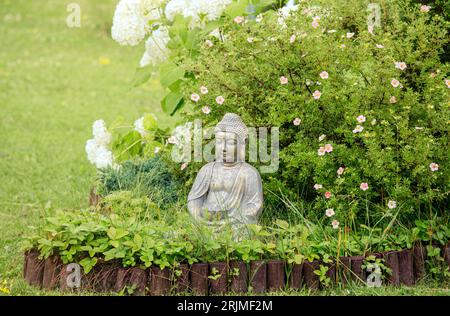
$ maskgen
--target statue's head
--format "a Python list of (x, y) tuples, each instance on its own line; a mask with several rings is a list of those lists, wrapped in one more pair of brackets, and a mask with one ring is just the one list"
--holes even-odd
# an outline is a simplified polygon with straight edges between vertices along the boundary
[(245, 144), (248, 137), (248, 131), (247, 127), (239, 116), (233, 113), (227, 113), (215, 128), (215, 135), (216, 145), (215, 149), (216, 161), (230, 163), (245, 161)]

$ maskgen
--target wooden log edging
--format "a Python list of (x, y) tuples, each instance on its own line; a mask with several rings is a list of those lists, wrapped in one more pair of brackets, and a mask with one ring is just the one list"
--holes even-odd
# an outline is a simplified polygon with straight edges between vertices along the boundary
[[(318, 270), (321, 264), (328, 267), (327, 277), (331, 279), (332, 283), (339, 282), (344, 285), (352, 281), (357, 283), (366, 282), (367, 273), (362, 267), (365, 256), (355, 256), (351, 257), (340, 257), (338, 262), (324, 263), (318, 260), (305, 261), (301, 264), (289, 264), (280, 260), (263, 260), (246, 263), (238, 261), (207, 263), (181, 264), (172, 270), (168, 268), (162, 269), (155, 266), (144, 269), (137, 267), (125, 268), (121, 266), (119, 261), (104, 262), (100, 260), (88, 274), (81, 274), (80, 289), (101, 292), (119, 292), (130, 289), (126, 294), (139, 295), (152, 295), (156, 296), (190, 292), (196, 295), (218, 295), (230, 292), (239, 294), (250, 292), (257, 294), (286, 289), (300, 289), (304, 287), (312, 291), (319, 290), (321, 286), (318, 275), (313, 271)], [(58, 256), (53, 255), (44, 260), (39, 258), (39, 252), (35, 249), (26, 251), (23, 272), (26, 282), (35, 287), (53, 290), (58, 288), (62, 291), (71, 290), (68, 281), (74, 274), (73, 266), (63, 264)], [(411, 250), (390, 251), (374, 254), (378, 258), (383, 258), (385, 266), (391, 269), (392, 273), (384, 283), (390, 285), (397, 286), (401, 285), (412, 286), (425, 276), (425, 264), (426, 254), (423, 246), (417, 245)], [(450, 268), (450, 243), (443, 247), (443, 256)]]

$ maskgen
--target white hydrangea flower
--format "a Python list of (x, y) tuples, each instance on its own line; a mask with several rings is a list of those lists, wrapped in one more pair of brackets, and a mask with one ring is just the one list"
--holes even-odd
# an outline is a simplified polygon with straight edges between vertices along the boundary
[(290, 16), (292, 12), (294, 12), (298, 10), (298, 5), (296, 5), (294, 4), (294, 0), (290, 0), (284, 7), (278, 10), (278, 16), (279, 14), (278, 20), (278, 24), (283, 28), (287, 27), (285, 20)]
[(178, 14), (180, 14), (187, 18), (188, 17), (192, 17), (192, 26), (196, 25), (200, 22), (202, 17), (209, 21), (217, 20), (221, 15), (224, 10), (233, 0), (198, 0), (194, 1), (182, 0), (172, 0), (166, 5), (165, 12), (166, 17), (169, 21), (173, 21), (174, 17)]
[(113, 155), (111, 151), (106, 148), (106, 147), (101, 146), (97, 148), (95, 164), (98, 169), (100, 169), (110, 167), (114, 166), (113, 165)]
[(165, 27), (159, 27), (157, 30), (153, 31), (150, 37), (146, 40), (145, 47), (145, 51), (140, 61), (140, 67), (144, 67), (150, 64), (154, 65), (167, 59), (169, 52), (167, 45), (170, 39), (168, 29)]
[(144, 124), (144, 117), (142, 117), (138, 119), (134, 122), (134, 128), (142, 137), (146, 137), (144, 136), (148, 135), (148, 131), (145, 129)]
[(96, 155), (97, 149), (99, 146), (95, 139), (89, 139), (86, 143), (85, 149), (87, 156), (88, 159), (90, 163), (95, 164), (96, 160)]
[(96, 120), (93, 124), (93, 135), (96, 142), (100, 145), (104, 145), (104, 146), (108, 145), (111, 141), (111, 135), (107, 130), (105, 122), (102, 120)]
[(134, 46), (140, 43), (150, 31), (151, 27), (148, 22), (151, 20), (155, 20), (160, 18), (160, 7), (163, 1), (161, 0), (121, 0), (118, 4), (115, 11), (113, 19), (113, 23), (111, 31), (112, 38), (120, 44)]
[(188, 4), (187, 0), (172, 0), (167, 3), (165, 10), (165, 13), (166, 17), (169, 21), (173, 21), (176, 15), (179, 14), (183, 14), (183, 12), (188, 5)]
[(114, 167), (115, 166), (112, 152), (103, 145), (98, 143), (95, 139), (89, 139), (86, 143), (85, 149), (87, 154), (88, 160), (98, 168), (98, 169), (110, 167)]

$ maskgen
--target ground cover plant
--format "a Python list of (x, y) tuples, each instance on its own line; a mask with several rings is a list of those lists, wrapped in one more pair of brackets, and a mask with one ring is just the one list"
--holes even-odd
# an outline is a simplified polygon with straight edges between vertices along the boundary
[[(15, 69), (31, 71), (43, 60), (25, 54), (29, 62), (6, 62), (5, 72), (18, 80), (18, 85), (10, 84), (4, 101), (6, 111), (3, 128), (14, 137), (5, 140), (3, 149), (8, 159), (2, 160), (2, 173), (16, 180), (1, 184), (5, 233), (0, 263), (1, 293), (59, 294), (30, 288), (21, 281), (22, 250), (38, 248), (43, 258), (56, 253), (65, 263), (78, 262), (87, 273), (102, 261), (119, 261), (123, 267), (148, 267), (152, 265), (174, 269), (181, 263), (283, 259), (291, 264), (320, 259), (325, 262), (339, 256), (361, 255), (390, 250), (409, 249), (421, 242), (427, 249), (427, 272), (417, 289), (365, 289), (353, 284), (347, 287), (331, 286), (325, 265), (315, 270), (329, 294), (448, 294), (449, 271), (439, 248), (450, 240), (448, 201), (448, 22), (444, 5), (432, 4), (429, 9), (422, 4), (408, 1), (382, 1), (382, 25), (367, 29), (367, 3), (356, 1), (306, 1), (296, 7), (281, 1), (272, 6), (259, 0), (253, 11), (247, 12), (247, 3), (232, 5), (214, 19), (205, 18), (200, 25), (192, 26), (193, 15), (185, 19), (181, 14), (165, 21), (170, 38), (164, 58), (153, 63), (149, 43), (133, 83), (131, 77), (141, 52), (117, 46), (108, 39), (113, 8), (111, 3), (81, 4), (86, 9), (102, 13), (99, 21), (87, 20), (88, 28), (79, 30), (88, 41), (98, 40), (99, 44), (82, 48), (89, 52), (85, 58), (66, 49), (59, 58), (76, 60), (80, 70), (66, 84), (78, 85), (81, 100), (92, 94), (87, 104), (73, 105), (73, 90), (65, 86), (56, 94), (49, 79), (41, 78), (40, 89), (56, 95), (55, 103), (44, 105), (48, 98), (38, 97), (34, 101), (43, 111), (30, 110), (21, 92), (27, 81), (20, 79)], [(187, 191), (200, 164), (174, 163), (170, 158), (170, 149), (179, 145), (177, 137), (191, 128), (188, 124), (176, 129), (159, 111), (175, 115), (182, 125), (198, 117), (212, 127), (225, 112), (234, 112), (257, 126), (281, 126), (281, 156), (279, 173), (264, 175), (266, 208), (260, 224), (249, 226), (250, 238), (236, 243), (227, 229), (217, 236), (210, 228), (197, 226), (187, 214), (185, 203)], [(8, 41), (15, 44), (2, 55), (12, 59), (20, 42), (14, 43), (12, 32), (19, 16), (30, 18), (29, 25), (23, 32), (27, 37), (37, 29), (37, 21), (31, 19), (24, 2), (10, 2), (3, 8)], [(49, 17), (44, 28), (49, 35), (37, 36), (30, 44), (40, 48), (43, 42), (55, 43), (59, 37), (69, 37), (73, 48), (81, 45), (69, 30), (54, 30), (58, 12), (49, 5), (44, 11)], [(94, 207), (82, 207), (93, 186), (101, 201)], [(364, 267), (377, 263), (386, 279), (390, 276), (382, 261), (370, 257)], [(62, 132), (70, 124), (66, 119), (76, 108), (77, 113), (69, 134)], [(83, 141), (89, 138), (89, 126), (94, 119), (94, 138), (83, 148)], [(94, 64), (96, 68), (92, 80), (80, 85)], [(50, 48), (43, 56), (59, 66)], [(312, 294), (302, 291), (280, 291), (281, 295)], [(23, 170), (32, 177), (13, 177), (15, 170)], [(153, 33), (164, 34), (163, 29), (156, 26), (140, 40)], [(43, 123), (48, 116), (55, 117), (55, 126)], [(22, 249), (14, 247), (23, 236), (26, 241)], [(89, 168), (83, 149), (97, 169)], [(30, 165), (13, 158), (25, 157)], [(130, 99), (136, 104), (128, 113)], [(61, 74), (49, 66), (48, 73)], [(60, 103), (59, 114), (54, 113), (55, 106)], [(210, 33), (218, 27), (219, 36)], [(38, 128), (31, 133), (29, 124)], [(168, 1), (154, 1), (164, 6)], [(164, 89), (158, 89), (158, 78)], [(14, 127), (22, 123), (20, 132)]]

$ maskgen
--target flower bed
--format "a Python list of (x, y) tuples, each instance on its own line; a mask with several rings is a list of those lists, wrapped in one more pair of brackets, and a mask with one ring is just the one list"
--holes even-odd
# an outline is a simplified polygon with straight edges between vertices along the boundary
[[(133, 295), (164, 295), (180, 293), (192, 293), (198, 295), (214, 295), (228, 293), (251, 293), (260, 294), (285, 289), (299, 289), (303, 287), (313, 290), (317, 290), (323, 288), (318, 271), (321, 261), (315, 260), (311, 262), (307, 261), (300, 264), (290, 264), (281, 260), (261, 260), (248, 263), (242, 261), (184, 264), (172, 269), (167, 268), (161, 269), (157, 266), (144, 269), (137, 267), (123, 268), (118, 261), (108, 262), (100, 262), (87, 274), (82, 274), (80, 289), (102, 292), (120, 292), (127, 288), (133, 289)], [(338, 282), (346, 285), (351, 279), (355, 282), (366, 282), (368, 274), (362, 266), (365, 260), (372, 258), (385, 259), (385, 264), (392, 272), (386, 283), (395, 286), (403, 285), (412, 286), (423, 277), (425, 271), (424, 264), (425, 258), (422, 244), (415, 247), (399, 251), (388, 251), (367, 256), (340, 257), (338, 261), (327, 263), (334, 269), (328, 269), (327, 273), (333, 283)], [(25, 253), (24, 278), (31, 285), (48, 289), (54, 289), (67, 290), (68, 265), (62, 263), (58, 256), (51, 256), (44, 260), (39, 258), (39, 252), (34, 249)], [(450, 242), (439, 250), (450, 268)]]

